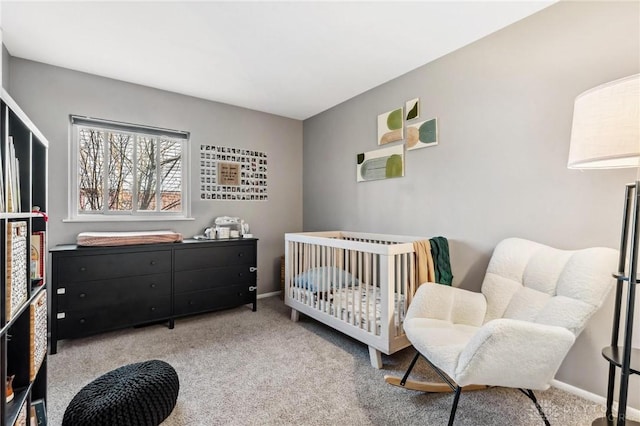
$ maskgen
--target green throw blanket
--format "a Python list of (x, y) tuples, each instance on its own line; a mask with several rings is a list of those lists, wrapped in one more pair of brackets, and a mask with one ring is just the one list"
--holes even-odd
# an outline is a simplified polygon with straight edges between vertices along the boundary
[(446, 238), (441, 236), (429, 239), (431, 249), (431, 253), (434, 261), (435, 279), (436, 282), (442, 284), (451, 285), (452, 283), (453, 277), (451, 269), (449, 251), (448, 242)]

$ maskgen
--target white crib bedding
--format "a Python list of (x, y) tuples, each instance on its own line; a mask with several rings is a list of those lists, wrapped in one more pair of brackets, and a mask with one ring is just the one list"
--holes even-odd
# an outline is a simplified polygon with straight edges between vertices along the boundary
[[(373, 324), (375, 324), (375, 334), (380, 336), (382, 323), (381, 308), (381, 293), (380, 288), (365, 284), (350, 287), (334, 288), (326, 292), (314, 292), (298, 287), (293, 288), (293, 298), (305, 304), (309, 304), (309, 299), (313, 296), (312, 307), (350, 324), (355, 324), (361, 328), (373, 333)], [(397, 335), (403, 333), (402, 326), (405, 315), (405, 295), (395, 292), (394, 303), (394, 323)]]

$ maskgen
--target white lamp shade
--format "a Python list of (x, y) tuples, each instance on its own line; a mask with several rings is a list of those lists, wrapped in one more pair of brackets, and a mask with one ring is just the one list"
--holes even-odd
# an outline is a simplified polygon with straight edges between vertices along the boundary
[(568, 165), (572, 169), (640, 167), (640, 73), (598, 86), (579, 95), (575, 101)]

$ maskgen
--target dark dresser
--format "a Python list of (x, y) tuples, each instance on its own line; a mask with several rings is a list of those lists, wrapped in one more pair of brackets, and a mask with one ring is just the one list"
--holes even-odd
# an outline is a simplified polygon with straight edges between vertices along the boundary
[(186, 240), (180, 243), (172, 243), (109, 247), (79, 247), (75, 245), (62, 245), (52, 248), (51, 304), (52, 308), (51, 331), (51, 354), (57, 353), (57, 340), (73, 338), (149, 323), (168, 321), (170, 329), (174, 327), (174, 318), (248, 304), (256, 311), (257, 239), (230, 239), (226, 240)]

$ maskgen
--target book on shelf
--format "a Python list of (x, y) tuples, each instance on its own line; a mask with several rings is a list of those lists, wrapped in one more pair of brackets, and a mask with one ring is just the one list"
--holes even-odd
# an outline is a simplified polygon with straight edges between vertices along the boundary
[(12, 170), (10, 158), (11, 158), (11, 148), (13, 145), (13, 138), (9, 137), (7, 152), (6, 163), (6, 179), (5, 183), (6, 201), (6, 212), (13, 212), (13, 194), (11, 180), (12, 182)]
[(31, 265), (30, 267), (32, 280), (42, 279), (44, 283), (46, 264), (46, 248), (45, 231), (37, 231), (32, 233), (30, 245), (31, 255)]
[(28, 298), (27, 273), (27, 221), (9, 221), (6, 227), (6, 258), (5, 281), (6, 289), (5, 293), (6, 299), (6, 320), (9, 321), (17, 311)]
[(20, 186), (20, 182), (19, 161), (16, 156), (15, 147), (13, 140), (13, 137), (9, 136), (8, 143), (8, 153), (6, 161), (6, 180), (5, 184), (6, 196), (6, 212), (12, 213), (21, 211)]
[(5, 202), (4, 177), (3, 154), (4, 153), (0, 152), (0, 212), (4, 212), (5, 210)]

